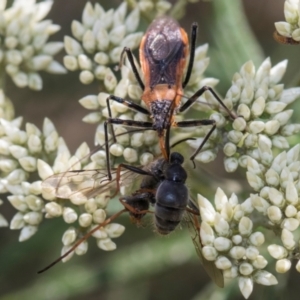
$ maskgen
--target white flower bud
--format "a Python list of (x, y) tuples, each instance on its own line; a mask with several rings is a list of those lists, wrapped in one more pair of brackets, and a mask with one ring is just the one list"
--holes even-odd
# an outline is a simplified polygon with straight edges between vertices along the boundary
[(274, 205), (280, 207), (278, 208), (282, 208), (284, 206), (285, 202), (284, 198), (281, 192), (274, 188), (270, 188), (268, 193), (269, 195), (270, 202), (274, 204)]
[(106, 53), (102, 52), (97, 52), (94, 57), (94, 61), (100, 65), (107, 65), (109, 62), (109, 57)]
[(216, 238), (215, 238), (214, 242), (214, 246), (216, 249), (216, 250), (220, 252), (227, 251), (232, 247), (232, 243), (231, 240), (228, 239), (223, 237), (218, 237)]
[(230, 228), (228, 223), (218, 214), (217, 213), (215, 219), (215, 223), (214, 227), (217, 233), (222, 236), (228, 236), (230, 232)]
[(80, 44), (74, 39), (68, 36), (65, 36), (64, 39), (65, 51), (66, 49), (67, 54), (72, 56), (76, 56), (80, 54), (84, 53), (84, 52)]
[(255, 191), (259, 191), (264, 185), (264, 181), (258, 176), (250, 172), (246, 172), (247, 179), (249, 184)]
[(251, 278), (245, 277), (239, 277), (239, 288), (241, 292), (245, 299), (247, 299), (251, 294), (253, 290), (253, 280)]
[(37, 165), (38, 173), (41, 179), (44, 180), (49, 177), (53, 175), (54, 173), (52, 169), (47, 163), (42, 160), (38, 159)]
[(295, 29), (292, 33), (292, 36), (293, 40), (297, 41), (298, 43), (300, 40), (300, 29), (299, 28)]
[(238, 144), (241, 140), (243, 137), (243, 133), (239, 131), (233, 130), (229, 131), (229, 132), (227, 136), (228, 140), (232, 142), (233, 143)]
[(130, 163), (136, 162), (138, 159), (138, 155), (136, 150), (132, 148), (127, 147), (127, 148), (124, 149), (123, 155), (125, 160)]
[(285, 111), (275, 114), (272, 118), (273, 120), (277, 120), (280, 124), (280, 126), (286, 125), (290, 118), (291, 118), (293, 111), (294, 110), (285, 110)]
[(251, 112), (248, 106), (243, 103), (239, 105), (237, 109), (237, 115), (242, 116), (245, 120), (249, 120), (251, 113)]
[(290, 250), (294, 249), (295, 245), (295, 243), (293, 235), (290, 231), (284, 228), (282, 231), (281, 238), (283, 245), (289, 250)]
[(252, 266), (253, 264), (254, 268), (259, 269), (264, 269), (268, 263), (268, 262), (262, 255), (258, 255), (255, 260), (252, 261)]
[(297, 211), (296, 207), (292, 205), (288, 205), (285, 210), (285, 215), (290, 218), (296, 216), (297, 212)]
[(201, 224), (200, 231), (200, 235), (202, 244), (206, 246), (211, 246), (213, 243), (215, 239), (214, 232), (210, 225), (204, 221)]
[(87, 70), (83, 70), (85, 71), (80, 72), (79, 78), (82, 83), (87, 85), (88, 84), (92, 83), (94, 79), (94, 77), (93, 73)]
[(216, 265), (218, 269), (224, 270), (228, 269), (232, 267), (232, 264), (228, 258), (224, 256), (218, 256), (218, 257), (215, 262)]
[(116, 144), (111, 145), (109, 151), (110, 149), (110, 153), (115, 156), (118, 157), (122, 155), (124, 151), (124, 147), (122, 145), (118, 144), (114, 143)]
[(238, 161), (235, 157), (231, 157), (229, 158), (225, 158), (224, 160), (224, 164), (226, 171), (230, 173), (230, 172), (234, 172), (237, 169), (238, 165)]
[(111, 30), (109, 34), (109, 39), (113, 45), (119, 45), (124, 38), (126, 33), (126, 29), (125, 25), (121, 25)]
[(47, 213), (50, 217), (57, 217), (62, 215), (63, 210), (62, 206), (55, 202), (50, 202), (45, 205), (45, 209)]
[(154, 159), (154, 158), (153, 154), (149, 153), (145, 152), (147, 153), (143, 153), (140, 157), (140, 162), (142, 166), (146, 166), (151, 163)]
[(226, 143), (224, 146), (223, 151), (225, 155), (230, 157), (231, 156), (235, 154), (237, 149), (236, 145), (232, 143)]
[(63, 210), (63, 218), (65, 222), (69, 224), (74, 222), (76, 221), (78, 217), (77, 214), (74, 209), (68, 207), (64, 207)]
[(238, 260), (242, 259), (245, 255), (246, 251), (244, 247), (239, 246), (235, 246), (231, 248), (229, 254), (232, 258)]
[(291, 261), (288, 259), (281, 259), (276, 262), (276, 268), (275, 266), (276, 272), (281, 273), (285, 273), (290, 270), (291, 266)]
[(110, 41), (109, 36), (107, 32), (104, 28), (99, 28), (99, 29), (96, 36), (97, 45), (97, 49), (101, 51), (103, 51), (107, 50)]
[(254, 276), (254, 279), (256, 283), (268, 286), (278, 284), (278, 282), (274, 275), (266, 271), (262, 270), (257, 272), (256, 272)]
[(278, 174), (275, 170), (271, 169), (270, 169), (265, 173), (265, 177), (267, 184), (269, 184), (271, 186), (278, 186), (280, 182), (280, 179)]
[(97, 95), (89, 95), (80, 99), (79, 102), (83, 107), (90, 110), (94, 110), (99, 108), (98, 99)]
[(260, 232), (255, 232), (250, 235), (249, 240), (251, 244), (257, 247), (261, 246), (264, 242), (265, 241), (264, 234)]
[(64, 232), (62, 239), (62, 242), (64, 246), (68, 246), (75, 242), (77, 235), (75, 228), (72, 227), (70, 228)]
[(78, 64), (80, 69), (83, 70), (92, 70), (92, 66), (93, 67), (91, 59), (86, 55), (85, 54), (81, 54), (79, 55), (78, 56)]
[(266, 103), (265, 111), (270, 114), (273, 114), (278, 113), (284, 110), (287, 105), (287, 104), (282, 102), (276, 101), (270, 101)]
[(280, 123), (276, 120), (271, 120), (267, 122), (266, 122), (265, 126), (265, 130), (263, 131), (269, 135), (273, 135), (277, 133), (280, 127)]
[(202, 249), (202, 253), (205, 259), (209, 261), (214, 261), (218, 257), (218, 253), (214, 247), (210, 246), (204, 246)]
[(216, 212), (213, 206), (210, 202), (210, 201), (203, 197), (202, 195), (198, 194), (197, 196), (198, 204), (201, 216), (202, 221), (204, 221), (208, 223), (209, 225), (213, 225), (215, 221), (215, 218)]
[(91, 213), (92, 214), (97, 208), (97, 204), (95, 200), (96, 199), (89, 199), (85, 204), (85, 209), (87, 213)]
[(68, 70), (73, 71), (77, 70), (79, 68), (77, 58), (73, 56), (69, 55), (65, 55), (67, 56), (64, 56), (63, 61), (65, 66)]
[(29, 226), (24, 226), (21, 230), (19, 237), (19, 242), (22, 242), (28, 239), (36, 233), (38, 228), (36, 226), (28, 225)]
[(125, 232), (125, 227), (122, 225), (115, 223), (111, 223), (105, 226), (105, 230), (110, 238), (116, 238), (123, 234), (124, 230)]
[(267, 209), (269, 208), (270, 204), (264, 199), (263, 198), (256, 195), (251, 194), (250, 199), (251, 197), (252, 205), (253, 205), (255, 209), (264, 214), (267, 214)]
[(286, 139), (285, 137), (281, 136), (273, 136), (272, 141), (273, 146), (278, 148), (281, 149), (288, 149), (289, 147), (289, 143)]
[(253, 224), (251, 220), (247, 217), (242, 217), (239, 223), (238, 228), (239, 231), (242, 236), (249, 236), (252, 232)]
[[(99, 228), (91, 235), (97, 239), (105, 239), (109, 236), (108, 235), (104, 228), (103, 227)], [(99, 225), (95, 225), (93, 226), (92, 226), (91, 230), (93, 230)]]
[(92, 215), (87, 213), (84, 213), (80, 215), (78, 220), (80, 225), (80, 226), (85, 227), (87, 227), (91, 225), (92, 221)]
[[(246, 257), (250, 260), (254, 260), (258, 257), (259, 253), (258, 249), (257, 248), (253, 246), (249, 246), (246, 250)], [(245, 275), (247, 274), (242, 274)]]
[(87, 241), (84, 241), (82, 242), (76, 247), (75, 252), (77, 255), (83, 255), (87, 252), (88, 248), (88, 244)]
[(105, 251), (112, 251), (116, 249), (116, 244), (108, 238), (104, 238), (106, 239), (101, 239), (97, 241), (97, 246), (101, 249)]
[(269, 218), (273, 223), (277, 224), (281, 222), (282, 218), (282, 213), (280, 209), (276, 206), (270, 206), (267, 210), (267, 214)]
[(26, 74), (23, 72), (19, 72), (13, 76), (12, 75), (12, 79), (17, 86), (21, 88), (23, 88), (27, 86), (28, 84), (28, 78), (27, 74)]
[(223, 219), (227, 221), (231, 221), (233, 216), (233, 212), (232, 205), (230, 203), (226, 203), (225, 205), (224, 203), (224, 206), (221, 211), (221, 215)]
[(10, 228), (11, 230), (22, 229), (20, 228), (24, 227), (25, 223), (23, 217), (24, 216), (21, 212), (17, 212), (12, 219), (10, 223)]
[(27, 177), (28, 177), (26, 172), (21, 169), (17, 169), (13, 171), (6, 177), (8, 184), (15, 185), (21, 184), (22, 182), (26, 181)]
[(98, 209), (93, 212), (93, 222), (99, 224), (103, 223), (104, 222), (106, 218), (106, 214), (104, 210), (102, 209)]
[(282, 22), (275, 22), (274, 24), (278, 33), (283, 36), (288, 37), (292, 36), (291, 35), (292, 29), (292, 25), (286, 22), (280, 21)]
[(244, 118), (240, 117), (239, 117), (234, 120), (232, 125), (234, 130), (241, 131), (243, 131), (246, 127), (247, 124)]
[(89, 53), (93, 53), (96, 49), (96, 38), (94, 36), (92, 31), (90, 30), (86, 30), (83, 36), (82, 41), (83, 48)]
[(244, 143), (247, 148), (251, 148), (256, 146), (258, 141), (258, 137), (257, 134), (250, 134), (252, 133), (248, 134), (244, 141)]
[(19, 162), (23, 169), (28, 172), (32, 172), (36, 170), (37, 161), (36, 158), (28, 156), (29, 157), (24, 157), (19, 159)]
[(140, 12), (137, 6), (135, 9), (131, 11), (131, 12), (127, 17), (125, 21), (126, 31), (128, 32), (132, 32), (136, 31), (139, 23), (140, 17)]
[(143, 146), (144, 140), (144, 134), (139, 132), (140, 133), (136, 133), (132, 134), (131, 139), (131, 146), (134, 148), (138, 148), (142, 146)]
[(254, 100), (251, 108), (251, 111), (254, 117), (258, 117), (264, 112), (265, 106), (265, 101), (264, 97), (261, 96)]
[(274, 258), (278, 260), (281, 259), (286, 258), (288, 254), (288, 251), (282, 246), (274, 244), (270, 245), (269, 245), (267, 249), (268, 249), (269, 254)]
[(33, 90), (34, 90), (38, 91), (42, 89), (43, 85), (42, 77), (37, 73), (30, 73), (28, 77), (28, 86)]
[(288, 202), (293, 205), (297, 205), (298, 203), (298, 193), (296, 188), (293, 182), (288, 182), (286, 186), (285, 199), (286, 197), (287, 202)]
[(18, 167), (18, 163), (15, 160), (11, 159), (2, 159), (4, 160), (0, 160), (0, 170), (5, 173), (9, 173), (11, 172)]
[[(195, 160), (203, 163), (207, 163), (214, 160), (216, 158), (216, 154), (213, 152), (209, 150), (207, 150), (200, 152), (195, 158)], [(233, 167), (234, 164), (230, 164), (229, 162), (229, 167)]]
[[(81, 205), (85, 204), (87, 201), (87, 199), (85, 195), (79, 192), (78, 192), (74, 194), (69, 197), (70, 201), (74, 204), (78, 206)], [(88, 185), (90, 184), (89, 182)]]
[(23, 216), (25, 222), (30, 225), (37, 225), (42, 221), (43, 217), (42, 213), (38, 212), (28, 212), (28, 213), (24, 215), (24, 218)]
[(110, 68), (106, 68), (105, 74), (104, 81), (105, 88), (109, 91), (112, 91), (116, 88), (117, 84), (117, 80), (114, 74)]
[(250, 122), (249, 128), (251, 133), (256, 134), (260, 133), (261, 132), (265, 129), (265, 123), (262, 121), (254, 121)]
[(240, 235), (236, 235), (232, 236), (232, 242), (236, 245), (240, 244), (242, 241), (242, 236)]
[(299, 226), (299, 221), (297, 219), (293, 218), (286, 218), (286, 220), (285, 218), (281, 224), (281, 228), (284, 228), (290, 231), (295, 231)]
[(241, 263), (239, 267), (239, 271), (242, 275), (246, 276), (250, 276), (248, 275), (252, 274), (253, 270), (253, 266), (250, 264), (246, 262), (242, 262), (244, 263)]

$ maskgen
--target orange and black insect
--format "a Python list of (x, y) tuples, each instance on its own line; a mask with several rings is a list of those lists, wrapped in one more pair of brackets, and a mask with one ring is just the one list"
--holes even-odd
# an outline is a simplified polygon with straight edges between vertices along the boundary
[[(140, 62), (145, 81), (143, 82), (134, 63), (133, 55), (130, 49), (125, 47), (121, 56), (121, 61), (124, 54), (126, 53), (136, 79), (143, 91), (142, 98), (147, 107), (147, 109), (131, 101), (112, 95), (107, 98), (107, 104), (109, 116), (104, 125), (106, 142), (108, 139), (108, 124), (131, 126), (145, 129), (157, 131), (159, 139), (161, 151), (165, 159), (169, 159), (168, 146), (165, 147), (165, 140), (169, 141), (165, 136), (166, 130), (169, 126), (178, 127), (190, 127), (208, 125), (212, 125), (212, 128), (207, 135), (203, 142), (190, 158), (193, 161), (195, 157), (216, 127), (215, 121), (206, 119), (202, 120), (190, 120), (178, 122), (174, 121), (174, 114), (178, 112), (183, 112), (193, 105), (196, 101), (205, 91), (209, 90), (220, 104), (234, 120), (236, 117), (226, 106), (214, 91), (209, 86), (204, 86), (196, 92), (180, 107), (183, 90), (189, 81), (192, 71), (194, 61), (196, 38), (198, 26), (197, 23), (193, 23), (191, 31), (191, 43), (189, 52), (188, 38), (187, 34), (174, 19), (165, 16), (154, 20), (149, 27), (142, 40), (140, 46)], [(110, 106), (110, 100), (123, 104), (134, 110), (149, 116), (152, 118), (153, 122), (146, 122), (131, 120), (125, 120), (117, 118), (112, 118)], [(109, 155), (108, 143), (106, 143), (106, 148), (108, 175), (110, 178)], [(185, 78), (183, 79), (183, 75), (189, 53), (189, 61)]]
[(287, 37), (280, 35), (276, 30), (273, 34), (274, 39), (279, 43), (281, 44), (292, 45), (299, 45), (300, 43), (300, 41), (297, 41), (295, 40), (291, 37)]
[[(131, 195), (123, 196), (118, 200), (124, 205), (124, 209), (107, 219), (104, 223), (100, 224), (75, 243), (73, 247), (61, 257), (39, 272), (40, 273), (45, 271), (68, 255), (73, 251), (85, 240), (101, 227), (103, 227), (110, 223), (124, 212), (128, 212), (132, 220), (136, 223), (140, 223), (142, 218), (149, 213), (154, 214), (154, 222), (157, 232), (163, 235), (166, 235), (172, 232), (182, 220), (185, 220), (189, 227), (192, 235), (192, 239), (198, 255), (205, 269), (208, 274), (218, 286), (223, 287), (224, 283), (222, 271), (216, 268), (214, 262), (208, 261), (203, 257), (201, 249), (202, 248), (199, 230), (200, 226), (198, 219), (199, 214), (199, 210), (190, 197), (188, 190), (186, 186), (187, 174), (183, 166), (184, 158), (179, 152), (172, 152), (169, 161), (162, 157), (155, 160), (147, 166), (142, 168), (124, 164), (120, 164), (117, 169), (112, 171), (113, 179), (107, 182), (107, 174), (101, 170), (85, 170), (71, 171), (51, 176), (43, 182), (43, 188), (55, 188), (55, 193), (57, 197), (67, 199), (73, 197), (84, 197), (89, 198), (104, 193), (113, 189), (119, 190), (120, 180), (125, 184), (128, 182), (134, 182), (138, 187)], [(153, 211), (149, 211), (150, 206), (153, 207)], [(126, 170), (121, 173), (121, 169)]]

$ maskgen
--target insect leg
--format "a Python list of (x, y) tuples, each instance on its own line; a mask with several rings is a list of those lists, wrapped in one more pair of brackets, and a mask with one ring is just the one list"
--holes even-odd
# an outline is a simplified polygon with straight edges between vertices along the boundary
[(108, 131), (108, 127), (107, 129), (108, 124), (124, 125), (125, 126), (136, 127), (151, 130), (153, 129), (153, 125), (151, 122), (147, 122), (131, 120), (126, 120), (114, 118), (109, 118), (111, 119), (107, 119), (104, 123), (105, 143), (106, 160), (107, 164), (107, 175), (109, 180), (113, 179), (112, 178), (110, 169), (109, 154), (109, 146)]
[(207, 86), (204, 86), (194, 93), (195, 94), (188, 99), (185, 104), (180, 107), (179, 111), (182, 112), (186, 110), (191, 106), (194, 104), (198, 97), (199, 97), (207, 90), (211, 92), (211, 93), (220, 104), (226, 111), (228, 114), (232, 119), (236, 119), (237, 117), (234, 113), (230, 111), (226, 105), (224, 103), (214, 91), (211, 87)]
[(116, 196), (120, 189), (121, 170), (123, 168), (129, 170), (138, 174), (145, 175), (153, 176), (152, 174), (138, 167), (133, 166), (121, 163), (121, 164), (118, 165), (116, 175), (116, 182), (117, 186), (115, 194), (112, 197), (112, 198)]
[(138, 71), (135, 64), (132, 52), (130, 48), (126, 47), (125, 46), (121, 54), (120, 64), (120, 68), (122, 65), (123, 59), (125, 52), (127, 55), (127, 57), (132, 68), (132, 70), (137, 81), (142, 90), (146, 89), (145, 88), (143, 81), (142, 81)]
[(211, 135), (216, 128), (216, 124), (215, 120), (210, 120), (206, 119), (208, 120), (196, 120), (184, 121), (175, 123), (174, 127), (175, 126), (180, 127), (189, 127), (207, 125), (212, 125), (212, 127), (211, 129), (206, 135), (202, 142), (191, 157), (190, 158), (190, 159), (193, 163), (195, 169), (195, 163), (194, 161), (195, 157), (201, 150)]
[(110, 217), (107, 219), (102, 223), (98, 225), (86, 234), (80, 239), (65, 253), (46, 267), (38, 272), (38, 274), (42, 273), (50, 268), (59, 262), (64, 258), (66, 257), (78, 247), (82, 242), (86, 240), (95, 232), (100, 228), (110, 223), (118, 217), (125, 212), (127, 212), (127, 209), (123, 209)]
[(189, 62), (185, 79), (182, 85), (183, 89), (188, 83), (191, 75), (194, 62), (195, 52), (196, 41), (198, 28), (198, 24), (196, 22), (192, 24), (190, 41), (191, 39), (190, 48), (190, 55)]
[[(150, 115), (150, 112), (146, 109), (139, 105), (133, 102), (114, 95), (110, 95), (106, 100), (108, 111), (109, 117), (111, 120), (112, 116), (111, 109), (109, 100), (112, 100), (124, 105), (128, 107), (133, 110), (134, 110), (143, 114)], [(113, 136), (113, 140), (116, 144), (116, 139), (114, 131), (112, 124), (111, 125), (111, 131)]]

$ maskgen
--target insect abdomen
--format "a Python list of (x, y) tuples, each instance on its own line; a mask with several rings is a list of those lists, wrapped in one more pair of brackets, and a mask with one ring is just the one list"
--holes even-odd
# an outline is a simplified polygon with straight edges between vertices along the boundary
[(188, 202), (188, 191), (185, 185), (181, 183), (165, 180), (167, 181), (162, 182), (158, 189), (156, 194), (155, 215), (155, 223), (157, 230), (160, 234), (166, 235), (173, 231), (182, 219), (184, 213)]

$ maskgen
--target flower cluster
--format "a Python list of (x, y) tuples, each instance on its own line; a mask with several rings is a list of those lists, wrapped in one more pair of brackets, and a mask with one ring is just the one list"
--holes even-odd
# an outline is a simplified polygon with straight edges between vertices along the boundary
[[(257, 193), (251, 195), (251, 201), (254, 208), (266, 218), (270, 229), (274, 231), (281, 239), (282, 245), (277, 245), (273, 244), (267, 247), (269, 252), (277, 261), (276, 266), (276, 271), (280, 273), (286, 273), (290, 268), (292, 259), (299, 259), (299, 238), (298, 234), (300, 222), (299, 200), (300, 184), (299, 176), (300, 156), (300, 146), (296, 145), (288, 151), (283, 151), (274, 158), (269, 144), (262, 140), (259, 144), (258, 149), (260, 153), (260, 160), (255, 160), (249, 157), (247, 166), (248, 170), (247, 175), (248, 182)], [(298, 260), (296, 268), (300, 273), (300, 264)]]
[(254, 282), (265, 285), (272, 285), (277, 284), (276, 278), (270, 273), (264, 270), (267, 264), (267, 260), (260, 253), (258, 248), (264, 243), (265, 239), (263, 232), (253, 230), (253, 223), (250, 218), (253, 207), (250, 198), (240, 204), (235, 194), (228, 199), (222, 190), (218, 189), (215, 196), (215, 209), (209, 200), (198, 194), (198, 200), (202, 222), (200, 229), (200, 234), (203, 245), (202, 252), (204, 257), (209, 261), (214, 261), (217, 268), (223, 270), (223, 274), (225, 278), (238, 278), (239, 282), (239, 287), (244, 297), (248, 298), (252, 292)]
[[(196, 160), (203, 162), (209, 162), (215, 158), (219, 149), (222, 148), (225, 155), (224, 164), (227, 172), (234, 172), (238, 166), (246, 167), (248, 156), (259, 159), (258, 141), (262, 138), (272, 147), (280, 149), (285, 149), (289, 148), (289, 144), (286, 138), (299, 132), (300, 130), (300, 124), (288, 124), (293, 112), (292, 108), (287, 110), (287, 106), (295, 101), (300, 95), (300, 88), (293, 88), (284, 90), (284, 85), (279, 83), (285, 72), (288, 61), (283, 61), (272, 67), (268, 57), (255, 72), (254, 64), (250, 61), (242, 66), (240, 71), (233, 76), (232, 84), (227, 93), (224, 102), (227, 106), (235, 111), (238, 116), (235, 120), (231, 120), (221, 109), (219, 113), (212, 114), (211, 118), (215, 119), (217, 124), (217, 129), (205, 146), (205, 149), (196, 156)], [(194, 134), (200, 133), (203, 137), (195, 141), (188, 141), (191, 146), (196, 148), (203, 139), (208, 131), (201, 128), (195, 130)], [(210, 101), (215, 102), (210, 95)]]
[(275, 25), (277, 32), (283, 37), (290, 38), (293, 40), (287, 43), (300, 42), (300, 4), (299, 0), (286, 0), (284, 4), (284, 14), (286, 22), (282, 21), (280, 22), (276, 22)]
[(108, 66), (113, 63), (119, 63), (121, 54), (125, 46), (135, 50), (138, 47), (142, 37), (143, 32), (135, 32), (139, 24), (140, 14), (138, 7), (131, 11), (126, 18), (127, 9), (127, 5), (124, 1), (116, 10), (110, 9), (106, 13), (99, 3), (95, 3), (94, 8), (91, 3), (87, 2), (82, 15), (82, 22), (76, 21), (72, 21), (72, 31), (74, 38), (66, 36), (64, 42), (67, 54), (64, 58), (64, 64), (67, 69), (71, 71), (80, 70), (79, 80), (84, 84), (89, 84), (95, 79), (103, 81), (105, 88), (109, 91), (113, 91), (117, 84), (117, 80), (112, 69)]
[(52, 24), (51, 20), (47, 20), (41, 21), (48, 13), (52, 7), (53, 1), (49, 0), (36, 4), (34, 0), (29, 1), (15, 0), (10, 8), (5, 9), (6, 1), (2, 0), (0, 3), (0, 31), (1, 37), (0, 56), (0, 60), (5, 66), (5, 71), (12, 79), (17, 86), (22, 88), (27, 86), (34, 90), (41, 90), (43, 81), (38, 71), (44, 71), (56, 74), (62, 74), (66, 72), (65, 68), (59, 63), (53, 59), (53, 56), (59, 52), (64, 47), (62, 42), (47, 42), (48, 38), (59, 30), (60, 26)]

